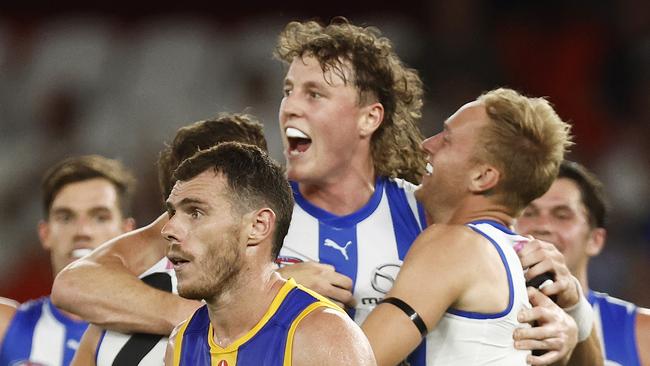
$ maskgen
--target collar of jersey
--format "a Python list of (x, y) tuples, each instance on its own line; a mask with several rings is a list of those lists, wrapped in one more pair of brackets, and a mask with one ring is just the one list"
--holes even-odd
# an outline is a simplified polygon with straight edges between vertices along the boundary
[(470, 224), (476, 225), (481, 224), (488, 224), (505, 233), (511, 235), (518, 235), (511, 230), (503, 224), (493, 220), (476, 220), (478, 221), (474, 221), (467, 223)]
[(293, 288), (297, 287), (295, 280), (291, 278), (283, 285), (275, 297), (267, 311), (258, 323), (254, 327), (241, 337), (226, 347), (223, 348), (214, 342), (214, 331), (212, 323), (210, 322), (208, 333), (208, 341), (210, 348), (210, 354), (216, 354), (230, 353), (235, 351), (242, 345), (252, 338), (261, 329), (262, 329), (275, 313), (282, 303), (287, 295)]
[(332, 226), (341, 227), (348, 227), (353, 226), (364, 220), (373, 213), (380, 203), (383, 195), (384, 188), (387, 178), (383, 177), (377, 177), (375, 181), (375, 189), (372, 195), (366, 204), (358, 210), (348, 215), (340, 216), (336, 215), (316, 206), (308, 201), (301, 195), (298, 184), (293, 181), (290, 182), (293, 192), (296, 204), (313, 217)]

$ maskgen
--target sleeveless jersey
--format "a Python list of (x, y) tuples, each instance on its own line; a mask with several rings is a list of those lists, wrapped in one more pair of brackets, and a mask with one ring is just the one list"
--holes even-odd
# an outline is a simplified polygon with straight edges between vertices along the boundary
[[(391, 288), (405, 256), (413, 242), (426, 225), (423, 207), (416, 202), (414, 194), (416, 186), (404, 180), (378, 177), (375, 183), (375, 191), (367, 203), (354, 213), (344, 216), (334, 215), (310, 203), (301, 195), (297, 183), (291, 182), (295, 203), (291, 223), (278, 259), (281, 266), (306, 261), (316, 261), (334, 266), (337, 272), (350, 277), (353, 282), (353, 295), (357, 303), (356, 308), (347, 311), (357, 324), (361, 325), (370, 312), (385, 296)], [(424, 366), (425, 352), (424, 341), (408, 359), (412, 366)]]
[(87, 327), (87, 322), (74, 320), (65, 315), (53, 305), (48, 297), (30, 301), (19, 306), (7, 330), (0, 352), (0, 366), (27, 365), (67, 366), (71, 361), (79, 345), (80, 340)]
[(300, 321), (313, 311), (321, 307), (327, 307), (340, 310), (336, 305), (314, 292), (296, 284), (293, 279), (289, 279), (278, 292), (264, 316), (249, 332), (224, 349), (215, 343), (213, 338), (214, 330), (209, 318), (207, 304), (200, 308), (180, 327), (176, 337), (173, 361), (173, 365), (202, 366), (291, 366), (293, 337)]
[(640, 366), (640, 361), (637, 348), (636, 337), (636, 322), (637, 306), (632, 303), (615, 298), (603, 293), (596, 292), (590, 290), (587, 297), (594, 310), (595, 320), (595, 325), (601, 342), (601, 346), (606, 360), (604, 365), (611, 366)]
[(514, 349), (513, 333), (516, 328), (528, 326), (517, 321), (517, 314), (523, 308), (530, 308), (525, 283), (523, 271), (518, 257), (513, 248), (516, 243), (527, 239), (512, 232), (502, 225), (491, 221), (477, 221), (466, 225), (489, 240), (498, 252), (507, 274), (509, 291), (509, 300), (507, 308), (501, 312), (492, 314), (467, 312), (449, 308), (435, 328), (426, 336), (427, 350), (427, 366), (436, 366), (441, 365), (450, 366), (497, 365), (501, 366), (518, 365), (526, 365), (526, 357), (531, 352)]
[[(96, 351), (95, 358), (97, 366), (127, 365), (140, 366), (159, 366), (163, 364), (166, 347), (168, 338), (158, 335), (138, 333), (134, 334), (128, 334), (105, 330), (102, 334)], [(146, 283), (158, 289), (177, 294), (175, 271), (166, 256), (139, 277)]]

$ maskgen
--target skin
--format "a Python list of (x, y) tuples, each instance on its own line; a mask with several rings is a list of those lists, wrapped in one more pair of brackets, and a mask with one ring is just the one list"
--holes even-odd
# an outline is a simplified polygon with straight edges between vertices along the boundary
[[(272, 239), (275, 228), (275, 213), (269, 208), (262, 208), (240, 215), (230, 201), (224, 175), (208, 170), (185, 182), (178, 181), (167, 202), (170, 219), (161, 232), (169, 242), (168, 258), (174, 263), (177, 274), (179, 291), (181, 295), (205, 299), (210, 319), (214, 329), (214, 342), (222, 347), (226, 347), (241, 338), (260, 321), (285, 281), (277, 273), (271, 258)], [(320, 309), (303, 320), (297, 327), (296, 340), (292, 353), (294, 365), (311, 365), (348, 364), (375, 365), (369, 345), (358, 327), (342, 312)], [(166, 352), (166, 364), (172, 365), (175, 331)]]
[[(481, 219), (490, 219), (510, 226), (514, 219), (507, 214), (510, 210), (483, 193), (497, 185), (501, 173), (493, 166), (483, 163), (475, 163), (472, 158), (481, 128), (487, 124), (488, 118), (483, 105), (476, 101), (462, 107), (446, 121), (442, 132), (424, 141), (422, 147), (428, 155), (428, 161), (433, 167), (433, 173), (425, 176), (416, 196), (434, 222), (418, 237), (409, 251), (395, 283), (388, 295), (401, 299), (416, 309), (429, 329), (433, 330), (449, 307), (474, 312), (495, 313), (505, 310), (508, 302), (507, 276), (497, 252), (485, 238), (466, 227), (465, 223)], [(379, 365), (395, 365), (403, 359), (419, 344), (421, 337), (409, 318), (401, 311), (391, 304), (380, 304), (365, 321), (362, 327), (370, 341)], [(545, 328), (541, 339), (563, 337), (559, 342), (539, 343), (541, 349), (550, 350), (543, 357), (529, 356), (528, 361), (533, 364), (546, 364), (564, 359), (576, 342), (577, 328), (570, 318), (543, 294), (533, 291), (533, 303), (537, 308), (519, 315), (521, 320), (541, 322), (542, 327), (551, 323), (555, 324), (554, 329)], [(463, 268), (477, 268), (472, 271), (461, 270), (456, 263), (463, 263)], [(528, 335), (540, 338), (540, 328)], [(436, 278), (436, 281), (421, 281), (422, 278)]]
[[(604, 228), (593, 227), (589, 222), (587, 209), (582, 201), (582, 197), (578, 185), (569, 178), (559, 178), (553, 183), (548, 191), (529, 205), (517, 221), (517, 227), (520, 231), (552, 243), (524, 248), (525, 252), (520, 254), (526, 264), (539, 267), (535, 271), (540, 273), (548, 270), (554, 272), (559, 279), (557, 287), (543, 290), (558, 293), (558, 303), (564, 302), (561, 306), (565, 307), (576, 303), (572, 296), (562, 295), (567, 292), (572, 293), (575, 282), (567, 280), (573, 273), (584, 290), (588, 288), (588, 265), (589, 259), (599, 254), (604, 247), (606, 232)], [(636, 328), (637, 347), (642, 365), (650, 365), (650, 311), (640, 307), (637, 313)], [(600, 351), (600, 344), (593, 330), (591, 336), (586, 342), (585, 347), (596, 348)], [(592, 356), (580, 355), (580, 346), (574, 352), (585, 361), (582, 365), (595, 364)]]
[[(108, 180), (101, 178), (95, 178), (65, 185), (56, 195), (49, 210), (49, 218), (38, 223), (38, 232), (43, 248), (50, 251), (52, 266), (55, 275), (65, 266), (75, 260), (71, 251), (77, 249), (98, 247), (103, 242), (126, 231), (134, 229), (134, 221), (130, 218), (123, 218), (118, 206), (118, 196), (114, 187)], [(4, 335), (15, 311), (0, 311), (0, 334)], [(79, 319), (76, 315), (64, 312), (70, 318)]]
[(0, 344), (1, 346), (5, 334), (10, 322), (14, 315), (17, 309), (18, 303), (10, 299), (5, 298), (0, 296)]

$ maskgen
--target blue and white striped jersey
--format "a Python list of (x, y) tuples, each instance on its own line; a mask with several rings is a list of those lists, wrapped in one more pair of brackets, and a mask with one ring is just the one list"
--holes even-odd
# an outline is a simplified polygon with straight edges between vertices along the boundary
[(603, 351), (606, 359), (605, 364), (609, 366), (640, 366), (641, 363), (639, 358), (636, 341), (636, 321), (637, 307), (635, 304), (612, 297), (606, 294), (593, 291), (590, 290), (587, 297), (594, 310), (595, 320), (595, 324), (601, 343), (601, 348)]
[[(291, 183), (296, 203), (294, 207), (291, 223), (278, 260), (281, 266), (299, 262), (312, 261), (333, 265), (338, 273), (344, 274), (353, 280), (353, 294), (358, 306), (348, 312), (358, 325), (362, 323), (370, 312), (391, 288), (408, 250), (417, 236), (423, 230), (425, 219), (423, 208), (415, 201), (414, 193), (416, 186), (403, 180), (378, 177), (375, 184), (375, 192), (364, 206), (354, 213), (344, 216), (337, 216), (310, 203), (301, 195), (295, 182)], [(413, 359), (423, 360), (424, 352), (421, 348), (411, 358), (412, 366), (424, 364)]]
[(74, 320), (64, 314), (53, 305), (48, 297), (44, 297), (21, 304), (7, 329), (0, 353), (0, 366), (22, 365), (67, 366), (71, 361), (79, 345), (80, 340), (87, 327), (87, 323), (82, 321)]

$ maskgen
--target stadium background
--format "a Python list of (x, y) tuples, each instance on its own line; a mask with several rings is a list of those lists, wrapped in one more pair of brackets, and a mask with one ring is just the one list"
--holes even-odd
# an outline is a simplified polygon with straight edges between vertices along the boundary
[(597, 172), (605, 183), (613, 206), (608, 242), (603, 254), (591, 263), (591, 287), (650, 307), (650, 73), (650, 2), (644, 0), (596, 1), (553, 1), (477, 0), (365, 2), (242, 1), (226, 5), (215, 2), (112, 2), (106, 5), (67, 1), (43, 4), (30, 1), (0, 6), (0, 295), (23, 301), (49, 292), (51, 278), (48, 256), (39, 246), (35, 225), (42, 216), (39, 182), (44, 170), (59, 159), (76, 154), (98, 153), (119, 159), (137, 172), (139, 184), (135, 199), (135, 216), (140, 226), (151, 221), (161, 210), (154, 163), (164, 142), (170, 140), (179, 126), (226, 111), (237, 112), (246, 109), (263, 120), (272, 155), (283, 162), (277, 116), (284, 68), (270, 56), (277, 34), (289, 20), (319, 19), (324, 21), (341, 14), (357, 24), (377, 25), (393, 41), (402, 60), (419, 70), (426, 86), (425, 110), (421, 128), (426, 136), (440, 129), (442, 121), (459, 106), (494, 86), (510, 86), (531, 95), (548, 95), (562, 117), (573, 122), (577, 143), (570, 156)]

